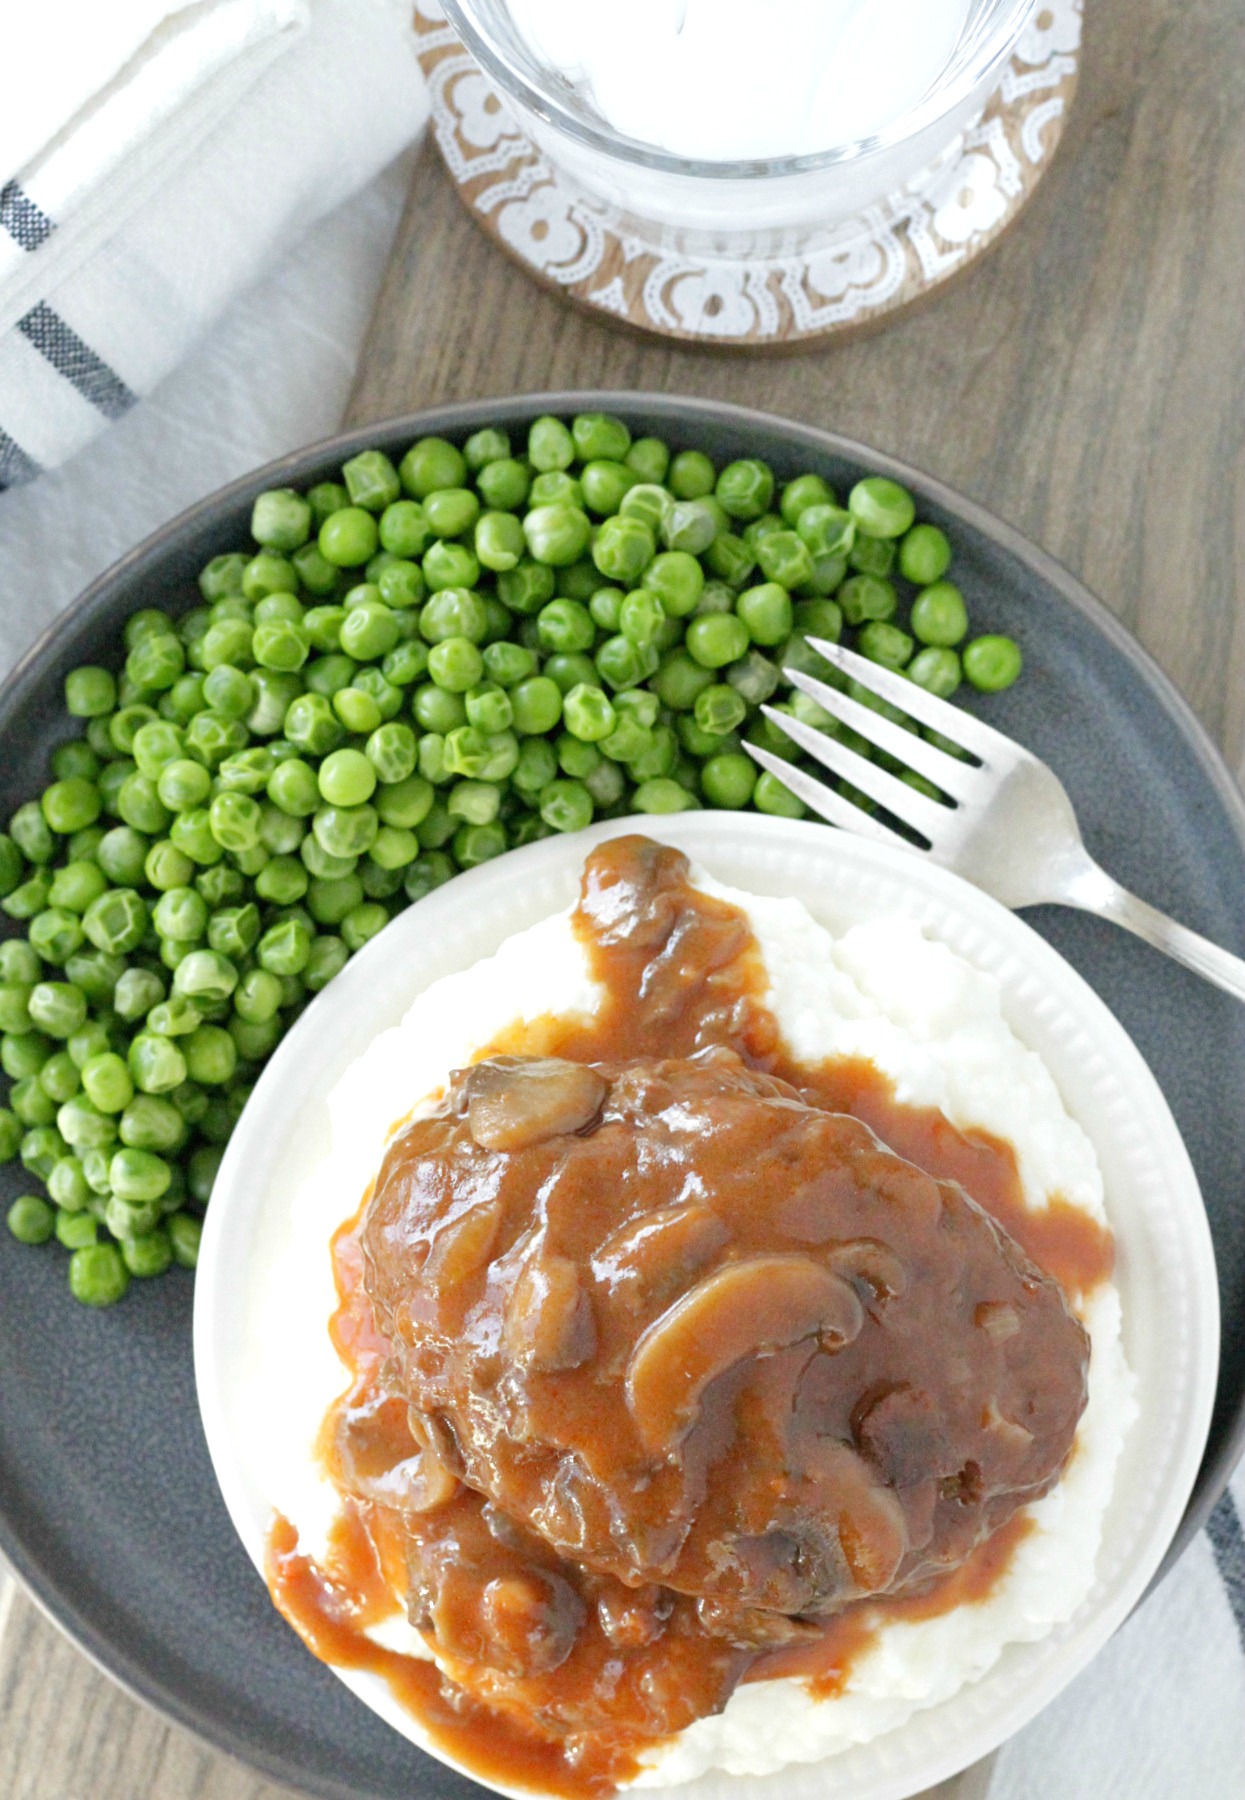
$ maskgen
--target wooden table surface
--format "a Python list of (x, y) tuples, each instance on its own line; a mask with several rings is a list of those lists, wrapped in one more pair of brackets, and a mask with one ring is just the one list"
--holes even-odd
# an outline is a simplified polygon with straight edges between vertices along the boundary
[[(537, 288), (475, 231), (429, 149), (422, 154), (348, 415), (359, 422), (447, 400), (550, 388), (613, 387), (699, 394), (746, 403), (847, 433), (927, 468), (1020, 528), (1071, 568), (1127, 623), (1184, 692), (1239, 774), (1245, 764), (1245, 231), (1245, 47), (1240, 0), (1089, 0), (1081, 85), (1064, 145), (1034, 200), (994, 253), (923, 310), (897, 319), (879, 334), (781, 360), (689, 351), (616, 333)], [(0, 1574), (0, 1795), (5, 1800), (275, 1800), (278, 1792), (136, 1704), (90, 1666)], [(955, 1785), (957, 1800), (981, 1791), (973, 1778)]]

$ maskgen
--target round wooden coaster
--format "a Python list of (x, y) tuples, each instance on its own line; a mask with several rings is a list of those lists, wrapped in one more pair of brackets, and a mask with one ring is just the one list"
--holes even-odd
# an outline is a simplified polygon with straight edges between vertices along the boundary
[(737, 349), (789, 349), (868, 326), (926, 297), (981, 256), (1011, 223), (1039, 182), (1059, 142), (1077, 79), (1082, 0), (1044, 0), (979, 119), (945, 152), (933, 181), (816, 235), (799, 255), (739, 258), (675, 254), (641, 241), (612, 208), (580, 191), (522, 134), (508, 108), (448, 25), (435, 0), (416, 0), (417, 51), (429, 85), (436, 142), (462, 200), (481, 228), (537, 279), (606, 319), (665, 337)]

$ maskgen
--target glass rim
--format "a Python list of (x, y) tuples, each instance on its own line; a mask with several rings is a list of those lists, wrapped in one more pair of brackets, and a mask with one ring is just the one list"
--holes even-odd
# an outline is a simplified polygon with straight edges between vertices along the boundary
[[(504, 95), (517, 101), (537, 118), (585, 148), (610, 158), (662, 173), (713, 181), (742, 180), (812, 174), (893, 149), (914, 138), (954, 109), (1009, 56), (1040, 0), (1005, 0), (991, 30), (980, 32), (971, 52), (953, 60), (954, 72), (949, 82), (932, 86), (913, 107), (881, 131), (812, 153), (777, 157), (709, 160), (689, 158), (594, 124), (576, 114), (530, 77), (518, 58), (480, 23), (470, 0), (440, 0), (446, 18), (471, 55)], [(535, 65), (534, 53), (525, 48), (524, 55)]]

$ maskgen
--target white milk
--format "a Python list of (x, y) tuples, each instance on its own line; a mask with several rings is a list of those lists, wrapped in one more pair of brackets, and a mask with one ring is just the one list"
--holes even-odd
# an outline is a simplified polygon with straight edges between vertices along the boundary
[(725, 0), (509, 0), (509, 12), (536, 55), (584, 91), (607, 122), (626, 137), (693, 159), (714, 161), (810, 154), (876, 134), (918, 102), (950, 62), (968, 16), (970, 0)]

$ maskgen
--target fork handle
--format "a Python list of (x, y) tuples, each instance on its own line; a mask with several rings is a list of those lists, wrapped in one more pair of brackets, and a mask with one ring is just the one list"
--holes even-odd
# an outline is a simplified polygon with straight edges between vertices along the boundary
[(1245, 961), (1177, 922), (1120, 885), (1102, 869), (1087, 859), (1087, 866), (1056, 896), (1064, 902), (1112, 920), (1212, 983), (1245, 1001)]

